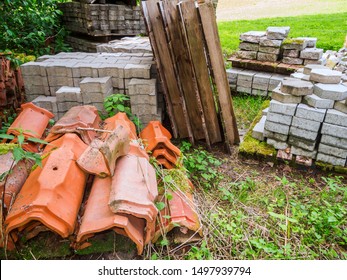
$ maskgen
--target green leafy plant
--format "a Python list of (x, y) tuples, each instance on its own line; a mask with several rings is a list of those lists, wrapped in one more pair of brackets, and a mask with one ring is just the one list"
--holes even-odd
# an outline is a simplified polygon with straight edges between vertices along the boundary
[(52, 53), (69, 50), (68, 45), (64, 43), (64, 39), (67, 34), (60, 21), (60, 17), (62, 13), (58, 8), (57, 4), (61, 2), (67, 2), (64, 0), (6, 0), (0, 1), (0, 20), (2, 24), (0, 26), (0, 45), (3, 50), (10, 50), (19, 53), (33, 54), (37, 56), (44, 54)]
[(196, 183), (200, 185), (206, 190), (218, 185), (218, 183), (222, 178), (220, 174), (217, 170), (217, 167), (221, 165), (221, 161), (216, 158), (211, 154), (205, 150), (201, 147), (197, 148), (192, 148), (192, 146), (189, 142), (183, 141), (181, 144), (180, 148), (183, 154), (183, 165), (187, 170), (190, 176)]
[(203, 240), (200, 246), (201, 247), (193, 246), (192, 246), (190, 250), (185, 257), (186, 260), (213, 260), (212, 255), (209, 249), (205, 240)]
[(105, 98), (104, 102), (104, 106), (105, 110), (107, 113), (107, 117), (109, 117), (113, 116), (119, 112), (121, 112), (126, 113), (126, 114), (130, 120), (132, 120), (138, 129), (139, 131), (141, 128), (141, 123), (139, 119), (136, 115), (132, 114), (130, 107), (130, 97), (124, 94), (117, 93), (109, 96)]

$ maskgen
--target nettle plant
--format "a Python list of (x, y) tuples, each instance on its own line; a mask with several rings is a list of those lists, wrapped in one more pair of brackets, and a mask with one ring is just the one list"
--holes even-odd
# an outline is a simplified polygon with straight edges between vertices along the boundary
[(104, 102), (104, 106), (106, 113), (107, 111), (107, 116), (105, 117), (111, 117), (120, 112), (126, 113), (129, 119), (133, 121), (139, 131), (141, 128), (141, 124), (139, 118), (131, 112), (130, 103), (130, 97), (125, 94), (117, 93), (109, 96), (105, 98)]

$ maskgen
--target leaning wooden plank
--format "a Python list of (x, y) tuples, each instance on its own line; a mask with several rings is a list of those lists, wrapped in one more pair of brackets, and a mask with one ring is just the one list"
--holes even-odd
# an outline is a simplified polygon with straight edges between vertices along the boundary
[(170, 51), (178, 76), (185, 101), (188, 109), (188, 113), (194, 136), (195, 139), (206, 139), (206, 141), (209, 145), (209, 138), (203, 113), (202, 106), (195, 77), (190, 59), (185, 42), (185, 39), (180, 26), (181, 22), (179, 17), (179, 13), (177, 5), (180, 0), (166, 0), (161, 1), (160, 10), (166, 26), (167, 38), (171, 46)]
[(150, 0), (148, 1), (142, 1), (142, 7), (144, 11), (145, 19), (150, 28), (151, 37), (150, 35), (151, 44), (156, 46), (156, 63), (165, 88), (167, 89), (167, 93), (171, 101), (173, 114), (177, 128), (178, 136), (184, 138), (189, 136), (188, 131), (188, 125), (185, 118), (182, 103), (185, 101), (181, 98), (177, 80), (174, 72), (173, 65), (166, 41), (164, 29), (161, 16), (157, 6), (158, 0)]
[[(163, 71), (161, 67), (160, 63), (156, 63), (158, 71), (158, 75), (160, 80), (163, 87), (164, 94), (166, 105), (167, 110), (169, 117), (174, 138), (178, 138), (178, 132), (176, 120), (174, 115), (172, 103), (164, 79), (161, 74)], [(141, 6), (147, 29), (153, 51), (153, 53), (155, 60), (158, 60), (159, 58), (158, 48), (156, 44), (154, 36), (152, 30), (151, 21), (150, 23), (147, 7), (147, 2), (142, 1)]]
[(231, 95), (226, 73), (224, 63), (218, 32), (214, 10), (212, 2), (207, 1), (204, 3), (199, 5), (199, 12), (205, 38), (211, 64), (214, 81), (217, 89), (219, 101), (223, 119), (227, 146), (229, 146), (239, 142), (239, 137), (236, 120), (234, 113)]
[(193, 66), (203, 107), (205, 117), (211, 143), (221, 142), (222, 140), (220, 128), (219, 124), (212, 90), (210, 82), (210, 78), (207, 65), (204, 48), (203, 35), (199, 22), (197, 10), (195, 6), (195, 1), (185, 1), (178, 4), (181, 19), (183, 23), (184, 30), (190, 56)]

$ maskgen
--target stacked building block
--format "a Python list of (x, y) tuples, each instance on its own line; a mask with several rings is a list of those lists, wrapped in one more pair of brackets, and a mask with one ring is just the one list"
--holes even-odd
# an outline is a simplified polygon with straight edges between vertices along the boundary
[(347, 86), (341, 82), (341, 72), (331, 70), (326, 67), (315, 65), (307, 65), (302, 73), (295, 74), (303, 74), (302, 79), (292, 77), (284, 79), (279, 87), (274, 90), (272, 94), (272, 99), (267, 113), (255, 127), (252, 133), (253, 137), (266, 142), (279, 150), (289, 150), (288, 154), (296, 156), (297, 162), (305, 162), (303, 159), (316, 160), (336, 165), (345, 166), (347, 157), (347, 107), (346, 103), (347, 97)]
[(146, 32), (143, 18), (141, 12), (140, 6), (133, 6), (110, 4), (86, 4), (73, 1), (74, 2), (63, 3), (58, 6), (63, 11), (63, 22), (68, 31), (95, 36), (124, 35), (137, 35)]
[(57, 106), (58, 113), (56, 117), (58, 119), (59, 119), (69, 110), (73, 107), (76, 106), (83, 104), (82, 96), (81, 93), (81, 89), (78, 87), (76, 87), (62, 86), (56, 93), (55, 99)]

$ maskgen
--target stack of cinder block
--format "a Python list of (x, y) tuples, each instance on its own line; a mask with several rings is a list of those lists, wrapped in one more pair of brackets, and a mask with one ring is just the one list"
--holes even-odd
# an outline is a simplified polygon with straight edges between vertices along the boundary
[(316, 38), (304, 37), (300, 37), (298, 38), (287, 39), (282, 43), (282, 47), (283, 53), (282, 52), (283, 59), (282, 57), (282, 62), (288, 64), (304, 65), (313, 64), (322, 64), (323, 49), (316, 48), (316, 44), (317, 40)]
[(279, 150), (286, 150), (288, 160), (295, 154), (298, 163), (312, 163), (312, 159), (336, 165), (345, 166), (347, 157), (347, 107), (346, 103), (347, 95), (347, 85), (341, 82), (342, 73), (319, 65), (307, 65), (302, 73), (293, 74), (291, 78), (284, 79), (280, 86), (273, 91), (272, 98), (267, 114), (262, 119), (255, 127), (253, 131), (253, 137), (266, 142)]
[(63, 3), (58, 6), (63, 11), (63, 22), (67, 29), (72, 32), (81, 33), (94, 36), (123, 35), (136, 35), (146, 32), (143, 18), (141, 12), (140, 6), (130, 6), (119, 4), (95, 4), (81, 3), (77, 1)]
[(236, 54), (239, 58), (263, 61), (270, 61), (274, 62), (278, 60), (280, 52), (280, 48), (284, 39), (287, 37), (291, 27), (268, 27), (266, 32), (264, 31), (251, 31), (241, 34), (240, 37), (241, 42), (239, 46), (240, 50)]

